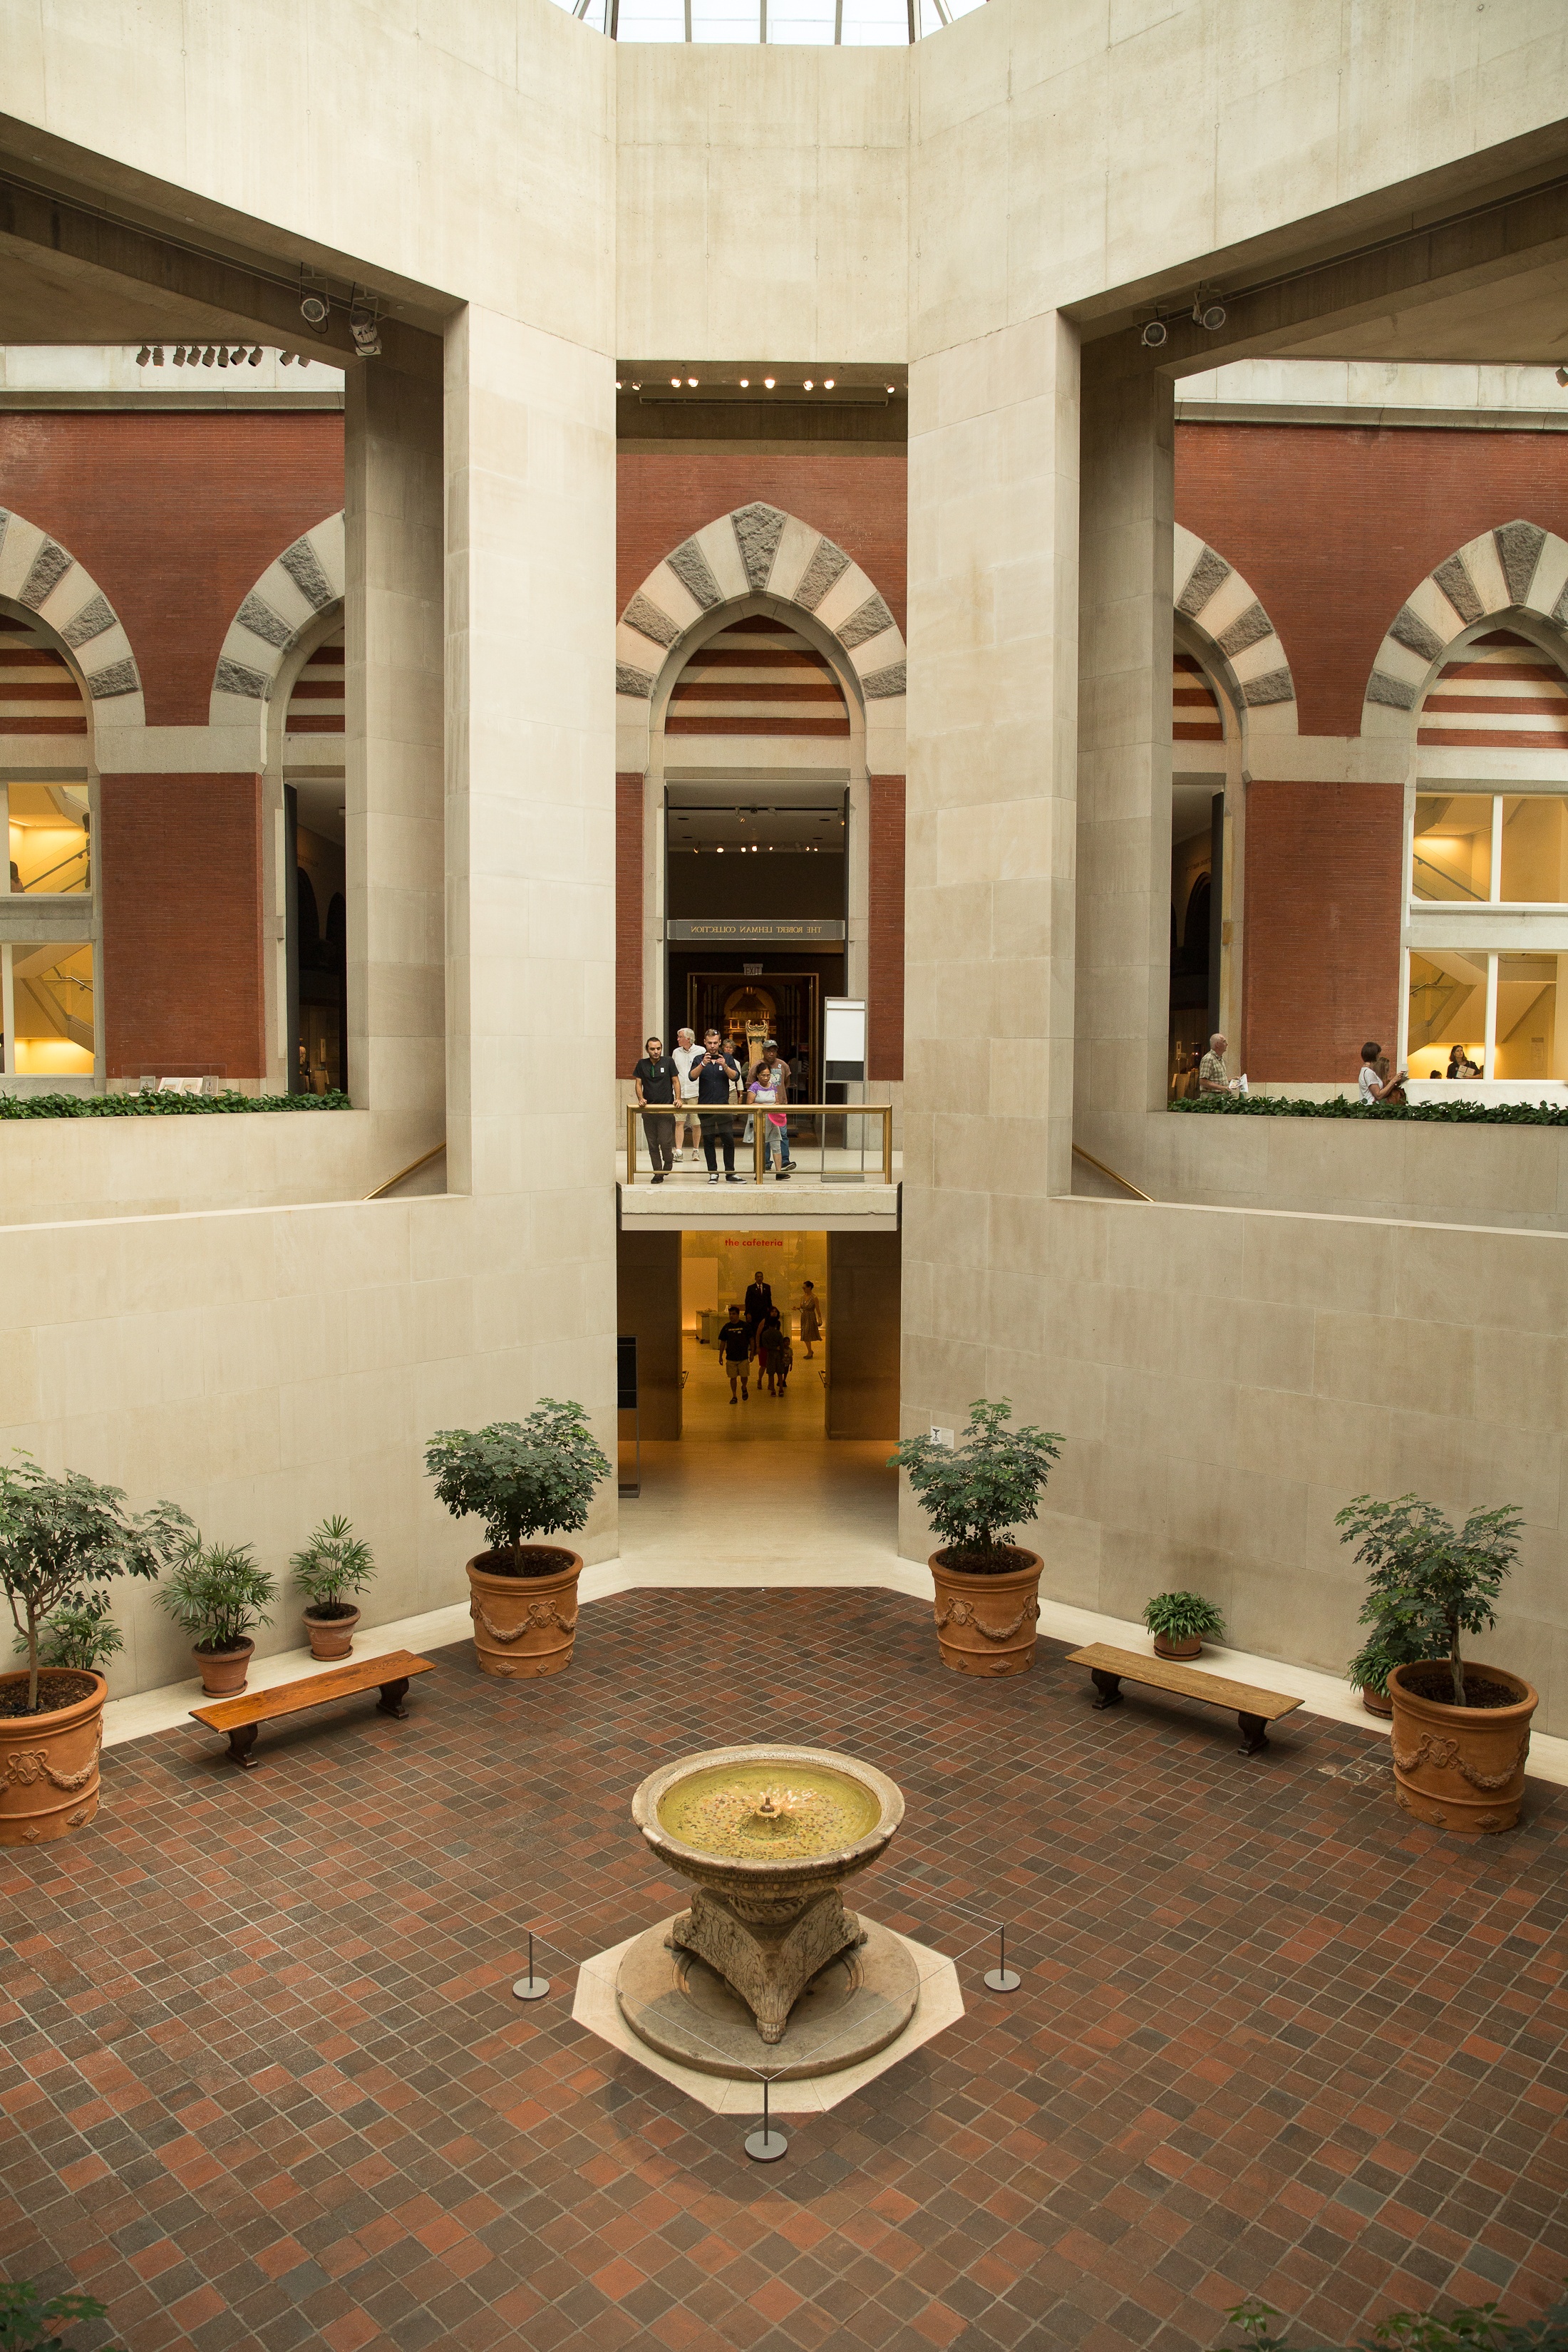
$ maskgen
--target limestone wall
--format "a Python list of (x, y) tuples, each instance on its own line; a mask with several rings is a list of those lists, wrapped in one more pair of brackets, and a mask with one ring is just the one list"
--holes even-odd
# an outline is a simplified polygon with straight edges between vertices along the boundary
[[(1528, 1676), (1541, 1692), (1542, 1730), (1568, 1729), (1568, 1591), (1563, 1573), (1564, 1447), (1568, 1406), (1568, 1238), (1550, 1234), (1082, 1199), (994, 1202), (995, 1272), (951, 1270), (943, 1293), (973, 1292), (972, 1339), (906, 1339), (902, 1431), (961, 1425), (971, 1399), (1010, 1395), (1018, 1417), (1063, 1433), (1068, 1444), (1032, 1539), (1047, 1561), (1043, 1589), (1056, 1599), (1135, 1619), (1151, 1593), (1173, 1587), (1197, 1589), (1221, 1603), (1234, 1642), (1258, 1654), (1340, 1671), (1354, 1648), (1363, 1581), (1331, 1522), (1355, 1494), (1424, 1493), (1460, 1517), (1472, 1507), (1517, 1502), (1528, 1516), (1521, 1566), (1507, 1589), (1500, 1625), (1475, 1650)], [(906, 1252), (906, 1331), (941, 1329), (942, 1297), (922, 1297)], [(904, 1495), (900, 1551), (919, 1559), (931, 1549), (922, 1515)]]
[[(363, 1607), (371, 1624), (464, 1600), (463, 1561), (482, 1545), (478, 1527), (458, 1528), (435, 1503), (422, 1467), (423, 1444), (435, 1429), (520, 1416), (542, 1394), (587, 1400), (605, 1394), (607, 1346), (596, 1328), (584, 1339), (577, 1265), (540, 1261), (514, 1201), (445, 1198), (17, 1228), (0, 1236), (0, 1435), (57, 1471), (68, 1465), (125, 1488), (137, 1507), (163, 1496), (185, 1507), (209, 1539), (255, 1542), (262, 1565), (278, 1575), (322, 1515), (342, 1511), (373, 1547), (380, 1575)], [(127, 1645), (110, 1679), (116, 1696), (184, 1677), (189, 1654), (146, 1588), (121, 1583), (115, 1604)], [(609, 1485), (580, 1545), (590, 1560), (614, 1553), (615, 1497)], [(289, 1594), (258, 1643), (261, 1654), (300, 1646), (299, 1600)], [(614, 1459), (614, 1403), (595, 1412), (595, 1434)]]

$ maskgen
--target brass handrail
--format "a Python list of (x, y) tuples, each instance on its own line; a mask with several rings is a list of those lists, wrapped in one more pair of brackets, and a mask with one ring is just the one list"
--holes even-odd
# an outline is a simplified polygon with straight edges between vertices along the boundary
[(1153, 1197), (1143, 1192), (1127, 1179), (1075, 1143), (1071, 1146), (1073, 1157), (1081, 1160), (1140, 1201), (1154, 1205)]
[(881, 1120), (882, 1181), (892, 1185), (892, 1105), (873, 1104), (753, 1103), (746, 1101), (721, 1103), (686, 1101), (679, 1105), (627, 1103), (626, 1107), (626, 1184), (637, 1181), (636, 1120), (649, 1116), (685, 1120), (708, 1116), (753, 1119), (753, 1181), (760, 1185), (765, 1177), (763, 1127), (769, 1110), (784, 1112), (789, 1119), (823, 1115), (876, 1118)]
[(374, 1202), (383, 1197), (399, 1183), (426, 1166), (447, 1150), (446, 1138), (411, 1163), (388, 1179), (385, 1182), (363, 1198), (367, 1202)]

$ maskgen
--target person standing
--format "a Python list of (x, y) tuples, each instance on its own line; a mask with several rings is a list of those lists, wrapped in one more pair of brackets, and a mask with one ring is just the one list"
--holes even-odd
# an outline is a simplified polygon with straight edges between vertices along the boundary
[(1210, 1036), (1208, 1051), (1203, 1056), (1199, 1068), (1199, 1096), (1227, 1094), (1230, 1087), (1225, 1057), (1228, 1042), (1224, 1033), (1215, 1033)]
[(749, 1368), (754, 1343), (752, 1328), (745, 1319), (738, 1304), (731, 1304), (726, 1322), (721, 1328), (718, 1340), (720, 1359), (730, 1382), (730, 1401), (732, 1405), (737, 1402), (737, 1387), (741, 1401), (749, 1396)]
[(776, 1308), (770, 1308), (757, 1331), (756, 1347), (760, 1382), (765, 1377), (768, 1394), (776, 1396), (784, 1393), (780, 1376), (784, 1346), (781, 1318)]
[(673, 1118), (650, 1107), (679, 1105), (680, 1097), (679, 1077), (674, 1062), (665, 1055), (660, 1039), (649, 1036), (645, 1045), (645, 1055), (635, 1066), (633, 1074), (638, 1105), (643, 1107), (643, 1124), (654, 1172), (652, 1182), (661, 1185), (672, 1163)]
[(700, 1057), (701, 1049), (697, 1045), (693, 1031), (687, 1026), (678, 1031), (676, 1045), (671, 1054), (680, 1082), (680, 1098), (688, 1107), (675, 1120), (674, 1160), (678, 1164), (682, 1157), (682, 1142), (690, 1148), (692, 1160), (696, 1160), (700, 1141), (700, 1131), (696, 1113), (689, 1106), (694, 1090), (690, 1078), (691, 1067)]
[(807, 1360), (813, 1359), (816, 1342), (822, 1338), (823, 1330), (820, 1303), (812, 1282), (808, 1280), (804, 1283), (800, 1312), (800, 1331)]
[[(734, 1171), (734, 1122), (727, 1108), (731, 1099), (731, 1089), (740, 1082), (740, 1066), (734, 1056), (725, 1050), (718, 1029), (710, 1026), (705, 1033), (703, 1053), (691, 1066), (691, 1076), (696, 1079), (703, 1150), (710, 1185), (719, 1182), (716, 1150), (722, 1150), (726, 1182), (742, 1181)], [(726, 1106), (723, 1113), (709, 1106)]]
[[(747, 1088), (749, 1097), (757, 1108), (757, 1115), (763, 1118), (763, 1171), (772, 1166), (776, 1155), (780, 1161), (776, 1181), (784, 1181), (793, 1174), (789, 1148), (787, 1113), (783, 1107), (786, 1099), (788, 1066), (781, 1061), (775, 1045), (768, 1044)], [(763, 1110), (763, 1105), (775, 1105), (779, 1107)]]
[(773, 1303), (771, 1286), (761, 1269), (757, 1269), (746, 1291), (743, 1312), (748, 1324), (755, 1330), (773, 1309)]

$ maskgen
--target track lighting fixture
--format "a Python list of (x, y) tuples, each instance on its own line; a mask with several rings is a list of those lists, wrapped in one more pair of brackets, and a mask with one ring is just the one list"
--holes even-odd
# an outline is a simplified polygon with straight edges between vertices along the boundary
[(137, 355), (137, 365), (144, 367), (150, 362), (150, 346), (144, 342), (140, 349)]
[(216, 348), (213, 346), (206, 346), (203, 352), (202, 359), (202, 364), (211, 367), (215, 362), (216, 358)]
[(228, 347), (223, 346), (218, 348), (217, 358), (217, 364), (226, 369), (230, 362)]
[(318, 294), (312, 292), (302, 295), (300, 307), (302, 319), (311, 327), (319, 330), (324, 328), (329, 316), (329, 306), (327, 300)]
[(260, 362), (263, 356), (263, 347), (256, 346), (251, 349), (248, 359), (248, 364), (253, 367), (257, 366)]
[(284, 350), (279, 352), (279, 365), (287, 367), (295, 363), (294, 354), (290, 351)]
[(773, 389), (775, 384), (775, 379), (772, 376), (768, 376), (764, 378), (764, 387), (770, 390)]
[(1555, 372), (1556, 381), (1561, 387), (1568, 388), (1568, 366), (1559, 365)]
[(363, 295), (356, 288), (350, 310), (350, 328), (357, 356), (366, 360), (381, 355), (382, 351), (377, 307), (374, 299)]
[(1205, 298), (1201, 293), (1194, 302), (1192, 314), (1196, 323), (1208, 331), (1215, 331), (1225, 324), (1227, 314), (1223, 303), (1212, 296)]
[(1168, 341), (1169, 331), (1165, 322), (1157, 316), (1146, 323), (1142, 331), (1141, 341), (1142, 347), (1149, 349), (1161, 349)]

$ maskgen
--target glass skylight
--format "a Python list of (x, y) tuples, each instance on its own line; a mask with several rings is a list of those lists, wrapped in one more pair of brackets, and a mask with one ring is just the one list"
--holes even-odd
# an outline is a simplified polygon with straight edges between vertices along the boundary
[[(556, 4), (595, 28), (623, 40), (785, 45), (903, 46), (910, 39), (910, 0), (556, 0)], [(916, 37), (928, 36), (984, 4), (985, 0), (913, 0)]]

